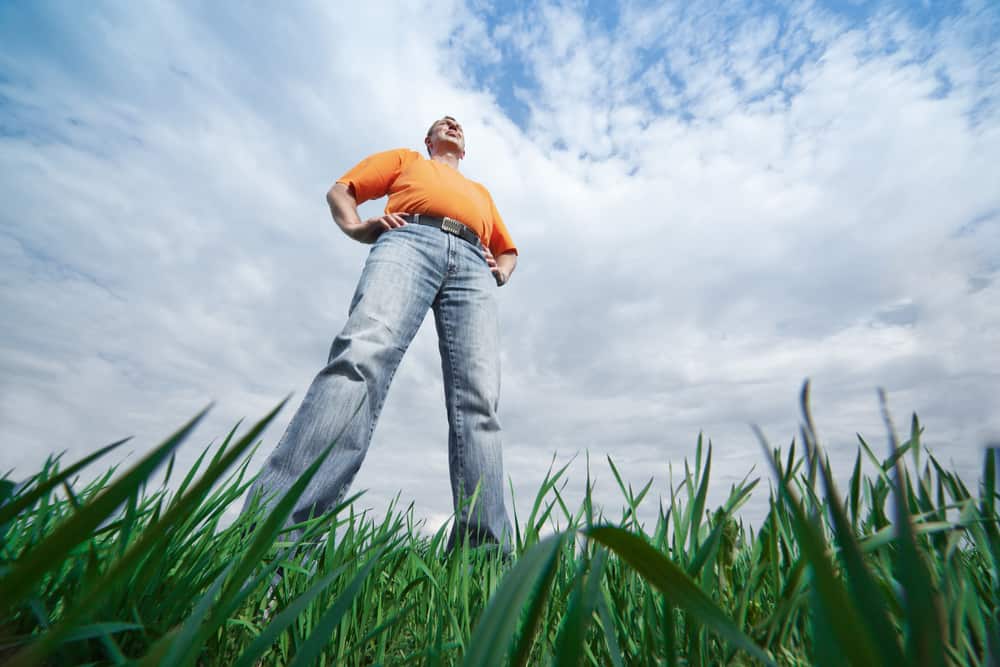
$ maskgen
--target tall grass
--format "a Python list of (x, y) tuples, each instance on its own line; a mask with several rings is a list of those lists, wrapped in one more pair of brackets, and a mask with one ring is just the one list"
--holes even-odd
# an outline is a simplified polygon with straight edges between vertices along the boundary
[[(550, 469), (526, 517), (518, 517), (513, 558), (463, 545), (446, 552), (446, 528), (426, 537), (416, 529), (412, 508), (390, 507), (382, 517), (356, 513), (350, 500), (326, 515), (287, 529), (290, 508), (319, 465), (315, 464), (268, 514), (256, 507), (226, 527), (222, 516), (247, 491), (249, 452), (278, 408), (238, 438), (235, 431), (214, 451), (206, 448), (174, 492), (169, 490), (175, 450), (194, 430), (200, 415), (127, 471), (112, 470), (81, 487), (75, 475), (113, 452), (120, 442), (66, 468), (54, 457), (23, 485), (0, 480), (0, 661), (7, 664), (290, 665), (942, 665), (995, 664), (1000, 652), (997, 565), (1000, 549), (996, 509), (996, 451), (985, 450), (982, 482), (974, 492), (921, 447), (921, 427), (914, 416), (906, 440), (900, 443), (886, 414), (890, 456), (882, 460), (860, 436), (853, 472), (840, 492), (808, 411), (808, 385), (804, 391), (802, 436), (783, 453), (760, 440), (771, 462), (768, 514), (753, 531), (736, 514), (761, 482), (748, 478), (733, 486), (722, 506), (707, 506), (713, 447), (699, 440), (679, 482), (655, 496), (650, 483), (635, 491), (610, 464), (622, 493), (622, 513), (610, 516), (593, 504), (590, 478), (580, 507), (570, 508), (564, 498), (566, 468)], [(167, 477), (160, 488), (146, 488), (152, 473), (165, 464)], [(637, 517), (654, 504), (657, 521), (645, 526)]]

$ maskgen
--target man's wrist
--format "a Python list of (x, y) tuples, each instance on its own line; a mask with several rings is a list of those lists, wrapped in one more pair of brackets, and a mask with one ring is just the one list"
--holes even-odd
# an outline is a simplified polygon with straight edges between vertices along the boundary
[(349, 223), (342, 227), (342, 231), (350, 238), (355, 241), (362, 243), (369, 243), (373, 242), (368, 238), (370, 232), (364, 222), (359, 219), (357, 222)]

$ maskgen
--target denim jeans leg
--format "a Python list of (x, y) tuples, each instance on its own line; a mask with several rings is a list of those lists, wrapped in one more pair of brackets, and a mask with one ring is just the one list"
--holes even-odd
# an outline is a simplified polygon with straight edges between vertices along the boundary
[[(468, 535), (471, 546), (492, 543), (499, 544), (504, 552), (510, 552), (512, 532), (504, 501), (500, 422), (497, 415), (500, 385), (498, 314), (493, 291), (496, 287), (480, 250), (455, 237), (451, 242), (448, 274), (433, 306), (441, 356), (449, 426), (449, 463), (456, 522), (449, 540), (449, 548)], [(479, 495), (471, 512), (466, 504), (479, 486)]]
[(262, 494), (271, 507), (331, 443), (337, 443), (295, 505), (290, 520), (300, 522), (331, 509), (343, 499), (366, 454), (372, 434), (395, 370), (431, 305), (444, 277), (446, 246), (439, 231), (411, 226), (384, 233), (372, 247), (352, 301), (347, 322), (332, 344), (328, 364), (317, 374), (279, 443), (264, 466), (249, 495)]

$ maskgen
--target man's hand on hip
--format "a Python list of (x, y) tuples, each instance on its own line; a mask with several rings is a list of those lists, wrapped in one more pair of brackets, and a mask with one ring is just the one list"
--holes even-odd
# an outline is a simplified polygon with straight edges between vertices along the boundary
[(503, 286), (509, 279), (509, 273), (504, 271), (498, 264), (496, 259), (489, 248), (484, 244), (481, 243), (488, 266), (495, 279), (498, 286)]
[(374, 243), (380, 235), (386, 231), (404, 226), (408, 223), (399, 213), (388, 213), (381, 216), (370, 218), (350, 227), (349, 230), (345, 230), (351, 238), (360, 242), (368, 244)]

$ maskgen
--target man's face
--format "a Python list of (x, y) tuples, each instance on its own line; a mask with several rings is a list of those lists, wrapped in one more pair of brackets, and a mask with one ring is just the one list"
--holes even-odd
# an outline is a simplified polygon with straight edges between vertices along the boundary
[(453, 148), (458, 150), (460, 158), (465, 156), (465, 144), (464, 133), (460, 124), (454, 118), (446, 117), (435, 122), (425, 140), (428, 151), (431, 155), (443, 148)]

